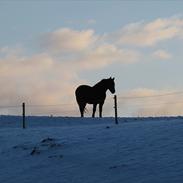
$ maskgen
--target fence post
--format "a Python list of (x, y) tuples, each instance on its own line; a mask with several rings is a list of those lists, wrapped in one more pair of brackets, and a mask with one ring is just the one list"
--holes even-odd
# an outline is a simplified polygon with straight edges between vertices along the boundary
[(115, 116), (115, 124), (118, 124), (118, 120), (117, 111), (117, 97), (118, 96), (114, 95), (114, 102)]
[(25, 103), (23, 101), (22, 106), (22, 126), (24, 130), (25, 128)]

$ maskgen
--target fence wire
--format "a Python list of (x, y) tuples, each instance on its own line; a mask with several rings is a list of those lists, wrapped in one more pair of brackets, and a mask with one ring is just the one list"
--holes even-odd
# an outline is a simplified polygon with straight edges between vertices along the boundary
[[(183, 91), (176, 91), (178, 92), (173, 92), (165, 93), (154, 95), (132, 96), (122, 96), (120, 95), (116, 98), (118, 98), (118, 111), (126, 111), (124, 110), (130, 111), (130, 109), (134, 110), (134, 108), (137, 110), (151, 108), (156, 108), (167, 105), (168, 106), (179, 104), (183, 104), (183, 98), (182, 100), (166, 102), (165, 97), (174, 96), (179, 96), (183, 95)], [(80, 116), (78, 106), (76, 102), (72, 102), (74, 103), (68, 103), (46, 104), (27, 104), (26, 102), (26, 114), (29, 115), (44, 115), (69, 116)], [(21, 111), (22, 105), (7, 105), (3, 104), (5, 105), (0, 105), (0, 112), (1, 114), (16, 115), (14, 114), (20, 115)], [(108, 112), (110, 111), (109, 110), (113, 110), (114, 105), (114, 101), (113, 98), (115, 97), (107, 97), (105, 102), (104, 108)], [(88, 116), (91, 112), (91, 107), (87, 107), (86, 114)], [(106, 106), (110, 106), (110, 108), (109, 107), (105, 107)], [(146, 103), (143, 102), (146, 101)], [(156, 99), (155, 101), (153, 100)]]

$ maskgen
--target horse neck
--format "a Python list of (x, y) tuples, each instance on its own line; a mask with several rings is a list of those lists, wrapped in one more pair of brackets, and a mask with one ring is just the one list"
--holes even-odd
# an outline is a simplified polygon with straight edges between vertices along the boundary
[(101, 82), (98, 83), (92, 87), (95, 89), (105, 93), (106, 92), (108, 88)]

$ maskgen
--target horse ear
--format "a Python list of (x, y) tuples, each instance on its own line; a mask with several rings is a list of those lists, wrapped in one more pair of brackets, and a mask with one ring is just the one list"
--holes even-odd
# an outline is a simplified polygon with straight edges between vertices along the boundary
[(110, 77), (109, 79), (114, 80), (116, 78), (112, 77), (114, 78)]

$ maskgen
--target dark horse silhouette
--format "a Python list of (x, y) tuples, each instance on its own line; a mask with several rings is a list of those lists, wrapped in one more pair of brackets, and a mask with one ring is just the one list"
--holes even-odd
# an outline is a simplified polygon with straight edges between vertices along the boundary
[(99, 116), (102, 117), (102, 109), (106, 96), (106, 90), (107, 92), (108, 88), (113, 95), (115, 92), (115, 87), (114, 78), (111, 78), (111, 77), (107, 79), (103, 79), (92, 87), (87, 85), (81, 85), (77, 88), (75, 92), (77, 103), (78, 103), (81, 115), (82, 118), (84, 116), (84, 112), (86, 104), (93, 104), (93, 110), (92, 117), (95, 117), (95, 115), (97, 104), (99, 104)]

